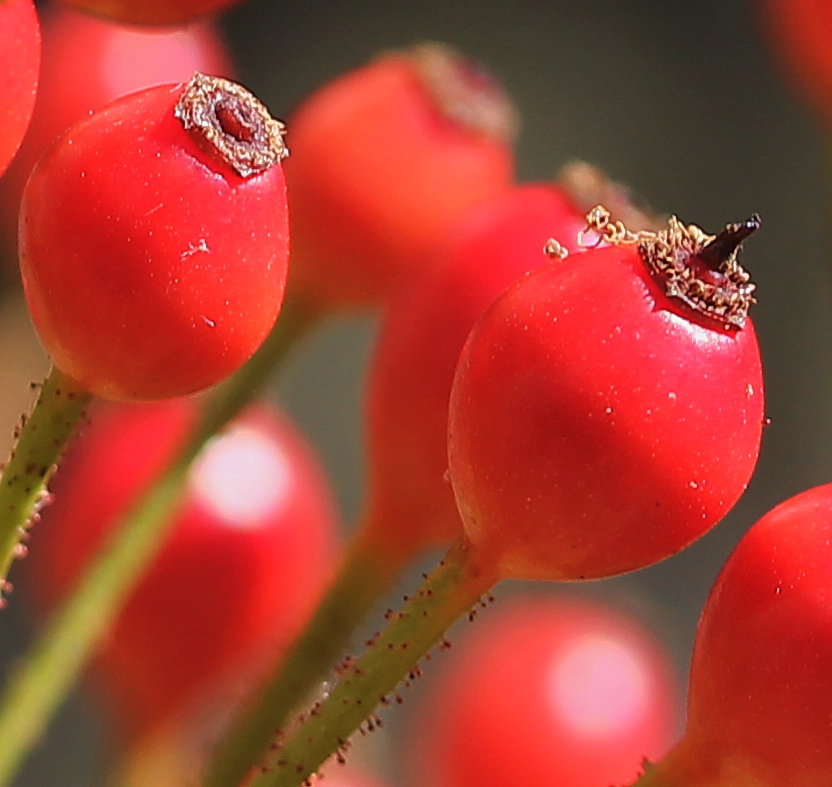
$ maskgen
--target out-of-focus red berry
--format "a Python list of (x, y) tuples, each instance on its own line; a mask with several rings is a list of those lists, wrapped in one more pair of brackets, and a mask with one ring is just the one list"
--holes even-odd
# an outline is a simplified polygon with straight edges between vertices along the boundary
[(307, 98), (290, 117), (292, 155), (286, 166), (292, 225), (292, 288), (304, 303), (318, 309), (373, 306), (385, 298), (401, 276), (424, 266), (434, 248), (467, 209), (486, 201), (507, 186), (513, 174), (512, 135), (514, 113), (501, 89), (474, 64), (442, 45), (425, 45), (383, 55), (322, 87)]
[(828, 126), (832, 125), (832, 4), (825, 0), (762, 0), (761, 12), (766, 35), (782, 61), (795, 85), (807, 100), (820, 114)]
[(147, 30), (112, 23), (57, 6), (47, 6), (41, 15), (43, 47), (41, 72), (32, 120), (18, 154), (0, 184), (0, 220), (10, 245), (14, 244), (20, 195), (33, 167), (50, 143), (71, 125), (119, 97), (154, 85), (186, 81), (196, 72), (233, 78), (233, 68), (222, 36), (214, 23), (206, 22), (171, 29)]
[(57, 0), (66, 6), (120, 23), (135, 25), (173, 25), (186, 23), (205, 15), (218, 13), (242, 1), (240, 0)]
[[(203, 699), (224, 693), (236, 698), (254, 668), (272, 660), (302, 626), (328, 577), (335, 553), (336, 523), (330, 492), (317, 459), (300, 433), (285, 416), (270, 406), (257, 405), (211, 441), (192, 468), (174, 524), (161, 549), (116, 620), (95, 661), (95, 674), (105, 691), (106, 703), (130, 735), (145, 733)], [(102, 404), (93, 411), (91, 423), (72, 445), (53, 482), (54, 500), (33, 533), (28, 582), (44, 608), (52, 608), (68, 593), (95, 551), (187, 436), (199, 409), (193, 400), (182, 399), (150, 404)]]
[(20, 219), (20, 265), (25, 293), (35, 327), (55, 366), (93, 394), (111, 399), (144, 400), (188, 394), (221, 381), (251, 357), (272, 328), (281, 307), (288, 262), (288, 217), (281, 161), (286, 154), (282, 125), (245, 89), (226, 80), (197, 74), (186, 84), (156, 86), (122, 98), (71, 127), (50, 146), (33, 171), (24, 190)]
[(829, 667), (832, 662), (832, 485), (823, 485), (797, 495), (769, 511), (744, 536), (722, 569), (703, 611), (696, 636), (690, 674), (688, 722), (684, 739), (658, 767), (654, 784), (678, 787), (816, 787), (832, 783), (832, 672)]
[[(763, 380), (756, 334), (745, 316), (754, 288), (736, 259), (738, 243), (759, 226), (758, 216), (711, 236), (671, 218), (666, 230), (645, 239), (628, 238), (614, 247), (592, 249), (543, 266), (513, 285), (485, 312), (469, 336), (457, 366), (449, 407), (449, 474), (467, 535), (485, 562), (491, 561), (503, 577), (566, 580), (607, 576), (643, 567), (674, 554), (717, 524), (744, 491), (758, 458), (763, 418)], [(615, 238), (619, 229), (609, 223), (603, 231)]]
[(19, 146), (29, 123), (35, 100), (41, 56), (41, 40), (37, 13), (32, 0), (7, 0), (0, 4), (0, 73), (3, 79), (3, 99), (0, 103), (0, 176), (4, 172)]
[(418, 709), (417, 724), (409, 736), (409, 762), (417, 777), (413, 783), (442, 787), (512, 787), (535, 784), (550, 787), (593, 787), (624, 783), (636, 776), (645, 757), (653, 759), (665, 753), (675, 737), (678, 714), (678, 691), (670, 658), (652, 634), (636, 619), (603, 603), (571, 598), (520, 598), (513, 599), (486, 613), (448, 655), (449, 662), (435, 680)]
[(510, 285), (529, 272), (550, 262), (542, 250), (546, 240), (554, 234), (571, 250), (578, 251), (577, 235), (586, 225), (585, 214), (600, 201), (610, 206), (618, 219), (626, 218), (631, 226), (647, 230), (651, 220), (635, 213), (624, 191), (587, 164), (576, 162), (563, 169), (559, 182), (512, 187), (469, 213), (454, 231), (425, 272), (413, 277), (393, 296), (386, 307), (370, 369), (367, 400), (369, 486), (367, 510), (362, 523), (367, 537), (383, 546), (384, 551), (408, 559), (421, 549), (447, 544), (461, 532), (461, 523), (447, 475), (447, 434), (448, 404), (456, 363), (468, 333), (487, 307)]

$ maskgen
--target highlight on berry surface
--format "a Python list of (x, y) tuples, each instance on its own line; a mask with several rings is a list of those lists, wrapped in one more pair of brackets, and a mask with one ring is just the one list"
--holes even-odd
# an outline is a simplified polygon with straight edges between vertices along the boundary
[(159, 86), (126, 96), (71, 127), (43, 155), (27, 183), (21, 204), (20, 263), (25, 293), (35, 327), (55, 366), (93, 394), (112, 399), (145, 400), (184, 395), (220, 382), (249, 359), (269, 333), (280, 311), (288, 263), (288, 215), (281, 162), (287, 152), (282, 140), (283, 128), (248, 91), (223, 79), (196, 74), (188, 84)]

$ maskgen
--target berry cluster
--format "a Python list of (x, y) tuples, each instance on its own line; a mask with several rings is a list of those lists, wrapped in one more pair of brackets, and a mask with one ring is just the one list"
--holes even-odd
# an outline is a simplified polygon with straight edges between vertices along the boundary
[[(500, 787), (537, 783), (553, 787), (814, 787), (832, 783), (832, 590), (832, 484), (819, 486), (778, 505), (749, 530), (725, 564), (698, 622), (682, 733), (680, 690), (667, 648), (628, 605), (541, 590), (541, 585), (618, 576), (669, 559), (719, 524), (746, 490), (758, 460), (766, 417), (761, 352), (752, 317), (758, 291), (742, 260), (742, 246), (762, 225), (758, 214), (711, 231), (635, 205), (628, 190), (585, 162), (571, 162), (552, 180), (520, 183), (514, 168), (517, 111), (499, 82), (446, 44), (425, 43), (381, 54), (313, 91), (281, 121), (237, 80), (216, 20), (232, 0), (53, 0), (0, 0), (0, 61), (8, 82), (0, 127), (0, 192), (10, 297), (22, 299), (51, 365), (0, 476), (0, 595), (4, 604), (30, 601), (37, 637), (0, 692), (0, 785), (10, 783), (76, 679), (87, 678), (114, 732), (112, 782), (128, 786), (293, 787), (325, 781), (335, 787), (377, 787), (372, 758), (351, 749), (355, 733), (374, 732), (424, 671), (434, 672), (414, 706), (400, 760), (409, 780), (441, 787)], [(363, 511), (353, 527), (341, 527), (328, 476), (310, 441), (265, 388), (311, 329), (341, 314), (370, 309), (381, 313), (366, 386), (367, 469)], [(769, 1), (763, 19), (787, 18), (784, 49), (827, 112), (826, 95), (793, 52), (801, 35), (832, 35), (832, 19), (809, 2)], [(365, 635), (365, 622), (432, 549), (445, 552), (437, 566)], [(503, 579), (526, 582), (525, 591), (490, 609)], [(453, 638), (461, 644), (436, 665)]]

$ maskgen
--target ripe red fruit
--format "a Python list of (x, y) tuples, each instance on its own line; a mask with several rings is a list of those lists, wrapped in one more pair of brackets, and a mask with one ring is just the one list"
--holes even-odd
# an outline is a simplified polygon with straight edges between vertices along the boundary
[(574, 598), (520, 598), (510, 600), (485, 616), (448, 655), (450, 661), (432, 685), (418, 710), (416, 730), (407, 739), (413, 742), (410, 760), (419, 783), (440, 787), (509, 787), (538, 784), (548, 787), (592, 787), (623, 783), (637, 774), (644, 757), (655, 758), (665, 753), (676, 733), (678, 694), (670, 658), (640, 622), (602, 603)]
[(239, 0), (58, 0), (64, 5), (117, 22), (138, 25), (172, 25), (183, 24), (205, 15), (218, 13), (241, 1)]
[(467, 535), (484, 563), (492, 562), (500, 576), (564, 580), (612, 575), (654, 563), (685, 547), (719, 521), (745, 489), (758, 457), (763, 417), (763, 381), (755, 331), (745, 316), (754, 289), (736, 259), (737, 245), (759, 225), (758, 217), (729, 227), (713, 238), (672, 218), (666, 231), (637, 239), (608, 224), (604, 231), (622, 244), (575, 254), (539, 269), (510, 288), (485, 313), (469, 337), (457, 367), (449, 408), (449, 472)]
[(72, 127), (43, 155), (27, 183), (21, 206), (20, 250), (23, 284), (35, 327), (55, 366), (93, 394), (112, 399), (152, 399), (186, 394), (217, 383), (252, 356), (272, 327), (280, 309), (287, 268), (288, 234), (285, 188), (280, 162), (285, 153), (281, 126), (251, 94), (231, 82), (198, 74), (186, 85), (163, 85), (124, 97)]
[(762, 20), (769, 40), (781, 59), (795, 85), (820, 114), (827, 124), (832, 123), (832, 5), (825, 0), (763, 0), (761, 7)]
[(332, 81), (308, 97), (290, 117), (293, 155), (286, 165), (292, 221), (292, 288), (306, 305), (319, 309), (373, 306), (383, 299), (403, 274), (423, 266), (433, 248), (467, 209), (490, 198), (507, 185), (514, 174), (510, 141), (514, 113), (501, 89), (477, 67), (443, 45), (425, 45), (378, 57), (369, 64)]
[(11, 240), (16, 233), (18, 208), (21, 193), (32, 168), (54, 138), (70, 126), (119, 97), (153, 85), (186, 81), (197, 71), (224, 77), (233, 76), (231, 63), (221, 35), (213, 23), (206, 22), (180, 28), (153, 31), (118, 25), (58, 6), (47, 6), (41, 15), (43, 54), (37, 97), (30, 125), (18, 154), (0, 184), (2, 199), (2, 220), (7, 224), (6, 232)]
[[(301, 433), (277, 410), (261, 404), (248, 411), (211, 442), (192, 468), (175, 523), (163, 546), (118, 617), (95, 662), (96, 673), (115, 718), (132, 734), (145, 732), (207, 698), (214, 701), (216, 688), (236, 696), (246, 674), (272, 660), (302, 626), (328, 577), (335, 551), (336, 529), (333, 503), (320, 466)], [(52, 608), (68, 593), (88, 562), (124, 514), (187, 437), (198, 413), (195, 400), (180, 399), (150, 404), (103, 404), (93, 411), (91, 423), (71, 447), (52, 484), (55, 500), (32, 535), (38, 545), (27, 561), (31, 588), (44, 607)]]
[(0, 4), (0, 71), (3, 75), (3, 100), (0, 106), (0, 175), (4, 172), (18, 148), (28, 125), (34, 105), (41, 55), (41, 41), (37, 13), (32, 0), (6, 0)]
[(832, 485), (824, 485), (801, 493), (771, 510), (748, 531), (727, 561), (712, 590), (699, 623), (690, 672), (688, 721), (685, 737), (656, 771), (650, 784), (684, 787), (733, 787), (738, 784), (759, 787), (815, 787), (832, 783), (832, 674), (829, 667), (832, 658)]
[(562, 239), (570, 250), (577, 251), (577, 235), (585, 226), (585, 213), (600, 201), (613, 205), (619, 218), (623, 216), (647, 229), (649, 219), (636, 217), (623, 192), (586, 164), (576, 163), (565, 168), (558, 183), (523, 185), (507, 190), (469, 213), (424, 274), (412, 277), (388, 303), (371, 363), (367, 397), (369, 502), (361, 525), (367, 536), (385, 552), (404, 559), (425, 548), (448, 544), (462, 529), (447, 473), (447, 437), (448, 403), (456, 363), (469, 331), (488, 306), (512, 283), (549, 261), (542, 251), (545, 240), (553, 234)]

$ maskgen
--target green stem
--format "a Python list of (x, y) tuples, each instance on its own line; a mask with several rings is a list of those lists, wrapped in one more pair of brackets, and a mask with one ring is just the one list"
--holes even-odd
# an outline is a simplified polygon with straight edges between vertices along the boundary
[(46, 495), (46, 485), (67, 443), (91, 399), (91, 395), (53, 367), (40, 389), (40, 394), (30, 415), (21, 428), (13, 452), (0, 477), (0, 592), (6, 588), (6, 579), (19, 548), (20, 541)]
[[(401, 681), (418, 673), (417, 661), (442, 639), (444, 633), (457, 618), (470, 610), (499, 578), (492, 566), (484, 567), (467, 541), (459, 541), (448, 553), (437, 569), (427, 577), (415, 595), (408, 599), (402, 611), (388, 617), (390, 621), (386, 630), (368, 643), (368, 649), (359, 660), (345, 662), (325, 698), (313, 707), (250, 783), (250, 787), (297, 787), (331, 755), (342, 756), (350, 736), (365, 723), (370, 730), (375, 726), (373, 712), (376, 705), (394, 701), (393, 692)], [(235, 787), (240, 782), (225, 782), (222, 787)]]
[(194, 433), (165, 471), (122, 522), (73, 593), (56, 612), (28, 654), (23, 657), (0, 702), (0, 784), (8, 784), (25, 756), (39, 737), (53, 714), (159, 546), (173, 517), (189, 467), (208, 439), (243, 408), (311, 322), (301, 311), (285, 311), (277, 329), (273, 330), (261, 349), (233, 378), (216, 391), (208, 403)]
[(207, 770), (206, 787), (223, 787), (240, 784), (255, 762), (264, 761), (276, 730), (285, 726), (288, 718), (326, 676), (338, 659), (342, 657), (352, 634), (382, 593), (388, 589), (404, 561), (404, 557), (398, 561), (381, 552), (377, 543), (360, 535), (354, 541), (338, 573), (304, 632), (277, 664), (271, 681), (258, 692), (252, 703), (237, 720)]

